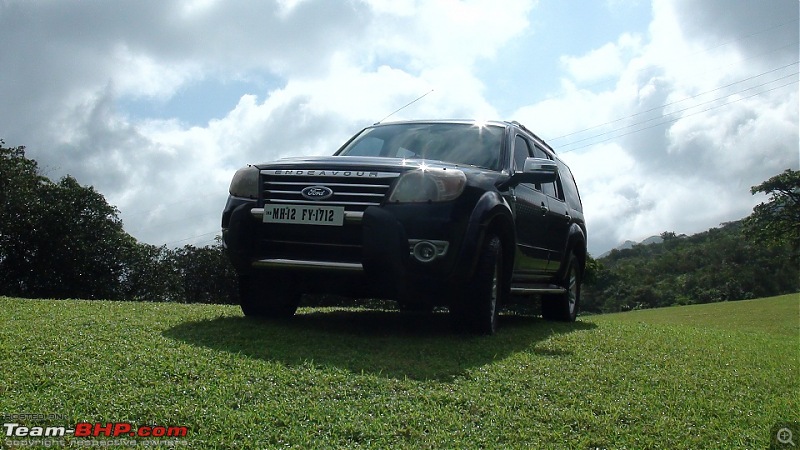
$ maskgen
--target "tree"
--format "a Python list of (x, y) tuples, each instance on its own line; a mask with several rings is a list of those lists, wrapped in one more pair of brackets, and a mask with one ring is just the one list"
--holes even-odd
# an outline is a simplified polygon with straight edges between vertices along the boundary
[(81, 186), (73, 177), (68, 176), (55, 183), (39, 174), (36, 162), (25, 157), (24, 147), (4, 148), (4, 142), (0, 140), (0, 293), (25, 297), (80, 298), (118, 298), (120, 279), (124, 265), (123, 249), (127, 234), (123, 230), (121, 221), (117, 217), (118, 211), (107, 203), (102, 195), (90, 187)]
[(103, 196), (91, 187), (81, 186), (74, 177), (66, 176), (57, 183), (46, 184), (42, 192), (43, 198), (41, 203), (44, 213), (39, 223), (43, 231), (33, 243), (38, 251), (35, 272), (43, 275), (38, 283), (40, 296), (60, 298), (118, 298), (119, 282), (124, 264), (123, 245), (127, 236), (117, 215), (117, 209), (106, 202)]
[(129, 236), (125, 248), (125, 265), (120, 282), (121, 286), (121, 298), (127, 300), (161, 302), (180, 302), (183, 298), (182, 283), (179, 272), (175, 266), (174, 252), (164, 246), (158, 247), (153, 245), (137, 243), (134, 238)]
[(40, 174), (36, 161), (25, 157), (25, 146), (6, 148), (4, 140), (0, 140), (0, 295), (27, 297), (106, 299), (217, 303), (237, 302), (237, 281), (234, 270), (225, 255), (220, 240), (216, 245), (198, 248), (189, 245), (177, 250), (139, 243), (123, 230), (118, 210), (91, 186), (81, 186), (75, 178), (67, 176), (55, 183)]
[(190, 303), (237, 303), (237, 278), (233, 268), (223, 251), (221, 243), (219, 241), (213, 246), (208, 246), (200, 248), (188, 245), (173, 252), (174, 266), (179, 273), (183, 286), (183, 299), (178, 301)]
[(39, 203), (40, 193), (49, 180), (39, 174), (36, 162), (25, 157), (25, 146), (6, 148), (4, 140), (0, 139), (0, 294), (20, 295), (29, 290), (30, 264), (34, 256), (28, 242), (30, 236), (38, 231), (36, 225), (43, 214)]
[(663, 242), (644, 246), (636, 245), (630, 249), (612, 252), (607, 256), (596, 261), (598, 268), (594, 281), (584, 284), (582, 303), (584, 311), (605, 312), (621, 311), (638, 308), (652, 308), (680, 304), (692, 304), (755, 298), (800, 291), (800, 266), (788, 263), (790, 252), (788, 245), (772, 246), (760, 245), (743, 238), (741, 220), (691, 236), (668, 236)]
[(792, 250), (792, 259), (797, 260), (800, 254), (800, 171), (788, 169), (782, 173), (773, 177), (762, 183), (751, 188), (751, 194), (762, 193), (769, 194), (769, 202), (758, 204), (754, 209), (752, 215), (747, 218), (745, 222), (746, 234), (758, 242), (772, 246), (781, 245), (789, 245)]

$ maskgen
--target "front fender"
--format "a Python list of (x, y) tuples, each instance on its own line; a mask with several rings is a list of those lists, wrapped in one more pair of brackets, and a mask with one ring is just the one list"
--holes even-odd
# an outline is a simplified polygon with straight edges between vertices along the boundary
[(514, 255), (513, 246), (516, 240), (512, 211), (506, 200), (497, 192), (490, 191), (483, 194), (476, 203), (469, 218), (461, 249), (458, 256), (458, 261), (455, 275), (457, 283), (462, 283), (472, 278), (475, 272), (480, 252), (487, 234), (490, 230), (499, 235), (504, 246), (504, 257), (505, 267), (512, 268)]
[(229, 200), (223, 215), (222, 223), (223, 229), (223, 243), (228, 256), (238, 273), (242, 274), (249, 271), (251, 265), (250, 254), (258, 243), (258, 228), (259, 222), (251, 215), (250, 211), (255, 206), (255, 202), (233, 198)]

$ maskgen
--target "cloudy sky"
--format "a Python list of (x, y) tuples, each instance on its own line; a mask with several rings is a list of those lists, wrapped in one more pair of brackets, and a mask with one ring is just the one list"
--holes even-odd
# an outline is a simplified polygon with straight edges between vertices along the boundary
[(550, 142), (575, 171), (586, 211), (591, 252), (596, 256), (626, 240), (638, 240), (666, 231), (690, 234), (745, 217), (762, 198), (751, 196), (748, 188), (788, 168), (798, 168), (798, 0), (277, 0), (273, 1), (159, 0), (0, 0), (0, 136), (8, 146), (24, 145), (46, 175), (55, 181), (68, 173), (94, 187), (119, 209), (127, 231), (144, 243), (174, 246), (211, 244), (217, 233), (231, 175), (241, 165), (293, 155), (330, 154), (353, 133), (428, 92), (427, 96), (390, 118), (492, 118), (520, 121)]

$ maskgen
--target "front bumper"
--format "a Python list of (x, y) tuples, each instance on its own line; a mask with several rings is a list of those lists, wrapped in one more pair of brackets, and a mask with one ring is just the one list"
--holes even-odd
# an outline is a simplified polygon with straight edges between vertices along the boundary
[(474, 245), (461, 245), (466, 240), (479, 238), (466, 236), (468, 215), (460, 212), (456, 204), (395, 204), (368, 207), (364, 212), (347, 213), (343, 227), (321, 227), (310, 225), (279, 225), (263, 223), (263, 208), (258, 208), (255, 201), (231, 197), (223, 215), (223, 240), (229, 257), (240, 274), (256, 274), (263, 270), (287, 273), (304, 291), (335, 293), (349, 295), (369, 295), (398, 299), (423, 292), (438, 295), (450, 290), (453, 285), (462, 283), (470, 277), (469, 271), (475, 256), (463, 253), (468, 249), (474, 249)]

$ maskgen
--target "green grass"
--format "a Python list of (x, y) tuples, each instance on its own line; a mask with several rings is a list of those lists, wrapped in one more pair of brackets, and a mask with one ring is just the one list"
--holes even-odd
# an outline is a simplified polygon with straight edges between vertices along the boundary
[[(549, 323), (535, 317), (503, 316), (499, 333), (488, 338), (452, 334), (446, 314), (410, 315), (390, 311), (337, 308), (301, 309), (294, 321), (281, 324), (243, 319), (238, 307), (121, 302), (0, 299), (0, 414), (60, 414), (70, 419), (51, 425), (69, 425), (73, 422), (129, 422), (135, 425), (187, 426), (190, 430), (182, 448), (593, 448), (767, 448), (776, 422), (798, 421), (800, 382), (800, 299), (797, 294), (766, 299), (585, 317), (574, 324)], [(28, 420), (20, 423), (32, 426), (51, 424)]]

